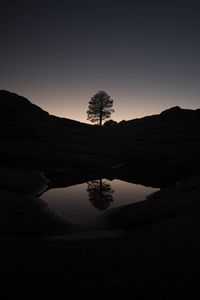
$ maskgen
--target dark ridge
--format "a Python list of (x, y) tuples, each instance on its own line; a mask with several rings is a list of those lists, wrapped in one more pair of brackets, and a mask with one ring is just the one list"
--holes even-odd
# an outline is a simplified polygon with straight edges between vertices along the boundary
[(127, 121), (123, 120), (124, 121), (119, 122), (119, 125), (132, 125), (140, 123), (144, 123), (150, 121), (165, 121), (173, 119), (177, 121), (177, 117), (179, 119), (187, 118), (187, 117), (191, 118), (191, 116), (199, 116), (200, 112), (200, 109), (193, 110), (191, 109), (183, 109), (178, 106), (176, 106), (165, 110), (159, 114), (147, 116), (140, 118), (128, 120)]
[(2, 90), (0, 90), (0, 110), (1, 114), (10, 112), (11, 113), (22, 113), (35, 114), (43, 116), (48, 116), (49, 114), (45, 111), (36, 105), (31, 103), (29, 100), (24, 97), (20, 96), (15, 93), (12, 93), (8, 91)]
[(38, 106), (32, 103), (26, 98), (15, 93), (4, 90), (0, 90), (0, 115), (5, 119), (10, 120), (14, 120), (19, 118), (25, 120), (23, 119), (27, 119), (32, 118), (28, 121), (40, 118), (46, 119), (50, 121), (58, 126), (70, 126), (81, 127), (83, 126), (90, 127), (91, 125), (79, 122), (79, 121), (72, 120), (67, 118), (61, 118), (53, 115), (49, 115), (49, 113), (42, 109)]
[(56, 122), (57, 126), (66, 126), (83, 127), (92, 127), (92, 125), (80, 122), (80, 121), (70, 119), (56, 116), (54, 115), (50, 115), (52, 121)]
[(178, 106), (177, 106), (164, 110), (165, 111), (161, 112), (161, 115), (174, 114), (180, 113), (182, 110), (182, 108)]
[[(178, 107), (173, 107), (164, 111), (157, 115), (148, 116), (144, 118), (120, 122), (114, 126), (94, 126), (76, 121), (50, 115), (37, 106), (33, 104), (27, 99), (16, 94), (5, 91), (0, 91), (0, 139), (1, 143), (0, 156), (0, 165), (21, 168), (32, 168), (36, 170), (45, 170), (54, 172), (56, 170), (90, 170), (106, 168), (121, 165), (126, 166), (123, 172), (120, 176), (127, 180), (127, 173), (130, 180), (146, 176), (145, 182), (152, 178), (155, 183), (162, 176), (165, 181), (173, 178), (173, 182), (190, 174), (195, 174), (199, 172), (200, 164), (200, 109), (195, 110), (185, 109)], [(131, 167), (127, 172), (127, 166)]]

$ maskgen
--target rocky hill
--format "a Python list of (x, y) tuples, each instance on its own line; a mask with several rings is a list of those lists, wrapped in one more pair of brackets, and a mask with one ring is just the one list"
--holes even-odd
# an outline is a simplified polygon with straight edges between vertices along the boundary
[(200, 164), (200, 110), (181, 109), (180, 107), (175, 107), (161, 112), (161, 114), (128, 121), (123, 121), (116, 125), (111, 127), (104, 127), (94, 126), (63, 118), (52, 116), (25, 98), (6, 91), (0, 91), (0, 101), (1, 105), (0, 112), (0, 139), (1, 143), (0, 158), (0, 165), (5, 166), (50, 171), (61, 171), (81, 169), (83, 170), (113, 167), (122, 164), (126, 166), (118, 176), (128, 176), (130, 179), (137, 176), (150, 178), (155, 176), (159, 177), (161, 173), (165, 177), (183, 178), (188, 174), (195, 174), (199, 172)]

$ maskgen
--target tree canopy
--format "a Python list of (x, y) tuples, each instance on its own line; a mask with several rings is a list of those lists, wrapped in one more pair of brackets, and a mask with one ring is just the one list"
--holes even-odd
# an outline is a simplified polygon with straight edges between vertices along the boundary
[(88, 117), (86, 118), (89, 120), (93, 123), (97, 122), (100, 126), (102, 125), (102, 121), (108, 118), (110, 118), (111, 114), (115, 111), (112, 108), (113, 104), (113, 100), (111, 98), (106, 92), (101, 90), (102, 91), (99, 91), (93, 96), (89, 102), (89, 106), (87, 112)]

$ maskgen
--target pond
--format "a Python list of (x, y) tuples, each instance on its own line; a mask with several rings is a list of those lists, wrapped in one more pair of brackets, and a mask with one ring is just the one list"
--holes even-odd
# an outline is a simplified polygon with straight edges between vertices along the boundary
[(85, 183), (75, 185), (64, 188), (57, 188), (49, 190), (43, 194), (41, 198), (48, 203), (49, 208), (53, 210), (58, 214), (65, 217), (68, 221), (79, 223), (85, 222), (90, 219), (96, 217), (104, 212), (108, 209), (132, 203), (140, 201), (144, 201), (147, 196), (157, 190), (159, 190), (155, 188), (147, 187), (137, 184), (130, 183), (116, 179), (112, 180), (104, 179), (99, 179), (97, 180), (89, 181)]

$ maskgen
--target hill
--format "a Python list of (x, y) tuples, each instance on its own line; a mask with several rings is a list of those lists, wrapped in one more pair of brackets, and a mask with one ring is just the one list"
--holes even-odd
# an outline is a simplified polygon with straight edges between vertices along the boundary
[(139, 119), (121, 122), (117, 125), (112, 127), (102, 127), (81, 123), (73, 120), (52, 116), (25, 98), (6, 91), (0, 91), (0, 101), (1, 105), (0, 116), (0, 137), (1, 143), (0, 164), (4, 166), (41, 170), (47, 172), (81, 170), (85, 171), (88, 170), (107, 168), (123, 164), (127, 166), (120, 169), (118, 176), (132, 178), (136, 179), (136, 177), (148, 178), (157, 176), (159, 178), (160, 174), (165, 177), (175, 179), (183, 178), (187, 175), (199, 173), (200, 164), (200, 109), (196, 110), (182, 109), (178, 107), (171, 108), (162, 112), (158, 115), (149, 116)]
[[(199, 200), (200, 184), (200, 167), (200, 125), (199, 110), (187, 110), (176, 107), (165, 111), (158, 115), (122, 122), (111, 127), (92, 126), (75, 121), (52, 116), (23, 97), (4, 91), (0, 91), (0, 215), (1, 254), (2, 278), (7, 294), (11, 291), (26, 297), (33, 291), (33, 297), (40, 295), (56, 297), (66, 291), (66, 281), (70, 292), (83, 295), (85, 293), (94, 295), (107, 293), (122, 298), (126, 295), (153, 295), (157, 293), (166, 299), (171, 299), (171, 291), (179, 296), (192, 291), (199, 286), (199, 257), (200, 243), (199, 236), (200, 204)], [(37, 196), (49, 187), (67, 186), (96, 178), (116, 178), (146, 185), (161, 187), (161, 190), (151, 195), (148, 200), (110, 209), (85, 227), (76, 225), (68, 222), (50, 210), (45, 202)], [(113, 168), (123, 163), (123, 167)]]

